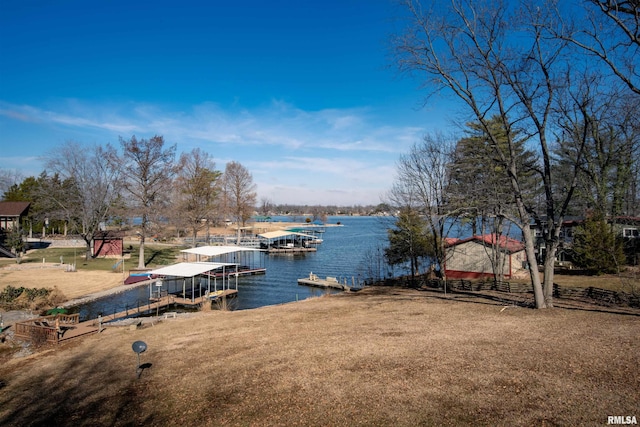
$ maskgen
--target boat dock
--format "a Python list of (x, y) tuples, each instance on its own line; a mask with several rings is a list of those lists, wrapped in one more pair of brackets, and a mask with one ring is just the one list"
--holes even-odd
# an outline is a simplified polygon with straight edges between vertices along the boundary
[(293, 246), (291, 247), (271, 247), (267, 249), (267, 253), (272, 254), (286, 254), (295, 253), (316, 252), (318, 248), (312, 247), (307, 247)]
[(237, 296), (237, 290), (227, 289), (210, 293), (200, 297), (184, 298), (171, 294), (166, 295), (159, 298), (150, 298), (147, 303), (109, 314), (104, 314), (98, 318), (80, 322), (78, 314), (62, 314), (45, 316), (15, 323), (15, 337), (40, 343), (46, 342), (58, 344), (88, 335), (100, 332), (106, 323), (159, 310), (173, 306), (194, 307), (199, 307), (204, 303), (210, 303)]
[(346, 284), (346, 278), (344, 283), (340, 283), (336, 277), (327, 276), (324, 280), (320, 278), (316, 275), (311, 272), (308, 278), (302, 278), (298, 279), (298, 284), (303, 285), (322, 288), (329, 288), (342, 290), (347, 291), (351, 290), (351, 287)]

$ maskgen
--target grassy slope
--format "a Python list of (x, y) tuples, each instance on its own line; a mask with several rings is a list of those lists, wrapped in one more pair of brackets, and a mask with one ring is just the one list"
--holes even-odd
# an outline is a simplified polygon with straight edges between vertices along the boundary
[[(25, 360), (20, 358), (0, 366), (0, 425), (393, 425), (605, 425), (608, 415), (640, 415), (640, 353), (637, 349), (640, 316), (602, 312), (600, 308), (535, 310), (503, 307), (481, 297), (449, 296), (424, 291), (374, 288), (357, 294), (344, 294), (280, 306), (235, 312), (205, 312), (190, 318), (173, 319), (139, 330), (110, 328), (100, 335)], [(138, 381), (135, 375), (136, 359), (130, 344), (143, 339), (149, 346), (141, 361), (149, 365)]]

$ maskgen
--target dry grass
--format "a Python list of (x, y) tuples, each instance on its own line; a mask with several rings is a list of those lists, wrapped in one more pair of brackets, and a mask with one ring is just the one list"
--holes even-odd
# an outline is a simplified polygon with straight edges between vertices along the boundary
[(55, 268), (49, 265), (46, 265), (41, 268), (28, 268), (23, 266), (24, 270), (19, 270), (20, 266), (11, 266), (12, 269), (6, 268), (0, 269), (0, 290), (4, 289), (7, 285), (18, 287), (39, 288), (56, 288), (69, 299), (73, 299), (109, 289), (122, 285), (124, 278), (122, 273), (115, 273), (103, 271), (89, 271), (85, 270), (74, 272), (67, 272), (60, 268)]
[[(506, 308), (490, 300), (466, 295), (443, 295), (427, 291), (373, 288), (362, 292), (323, 297), (286, 305), (236, 312), (209, 311), (132, 331), (126, 328), (109, 328), (102, 334), (28, 358), (10, 360), (0, 367), (0, 425), (168, 425), (409, 425), (605, 425), (608, 415), (640, 415), (640, 353), (636, 345), (640, 329), (640, 313), (618, 314), (590, 308), (537, 310)], [(146, 367), (136, 380), (136, 358), (130, 346), (136, 340), (146, 341), (149, 350), (141, 355)]]

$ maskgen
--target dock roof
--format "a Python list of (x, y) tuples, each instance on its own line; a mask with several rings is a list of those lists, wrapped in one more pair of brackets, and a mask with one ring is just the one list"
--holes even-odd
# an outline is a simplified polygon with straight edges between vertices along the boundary
[(148, 272), (149, 275), (171, 276), (178, 277), (193, 277), (218, 268), (228, 266), (235, 266), (238, 264), (230, 263), (193, 262), (185, 262), (159, 268)]
[(316, 237), (312, 235), (292, 231), (282, 230), (276, 230), (278, 231), (273, 231), (260, 234), (257, 236), (263, 237), (269, 239), (273, 239), (286, 236), (295, 235), (307, 237), (313, 239), (317, 238)]
[(238, 246), (233, 246), (230, 245), (226, 246), (205, 246), (182, 250), (180, 252), (199, 255), (206, 256), (210, 257), (223, 255), (225, 254), (243, 251), (258, 251), (259, 253), (260, 249)]

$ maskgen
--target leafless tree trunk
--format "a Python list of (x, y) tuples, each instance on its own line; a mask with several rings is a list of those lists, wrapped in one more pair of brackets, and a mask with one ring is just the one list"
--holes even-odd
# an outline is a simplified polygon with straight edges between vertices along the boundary
[[(563, 56), (565, 43), (548, 35), (549, 29), (558, 25), (556, 9), (554, 2), (541, 3), (524, 0), (514, 3), (497, 0), (477, 1), (466, 0), (424, 1), (430, 8), (424, 9), (418, 0), (405, 0), (405, 4), (411, 16), (410, 28), (395, 41), (400, 69), (423, 76), (434, 90), (445, 90), (463, 102), (491, 139), (495, 147), (500, 147), (500, 137), (491, 126), (490, 118), (498, 116), (506, 133), (507, 150), (495, 150), (495, 154), (506, 167), (518, 214), (518, 218), (508, 218), (521, 226), (537, 308), (552, 307), (553, 269), (559, 233), (572, 192), (568, 190), (563, 200), (557, 201), (553, 195), (554, 183), (549, 136), (552, 129), (551, 113), (559, 91), (565, 88), (564, 76), (571, 73), (571, 64)], [(539, 171), (543, 184), (547, 228), (545, 233), (547, 250), (544, 262), (544, 289), (538, 272), (534, 238), (529, 230), (534, 207), (527, 203), (518, 165), (514, 129), (525, 129), (528, 139), (536, 142), (539, 159)]]
[(260, 211), (263, 216), (268, 216), (270, 212), (273, 208), (273, 204), (269, 198), (263, 197), (260, 201)]
[(130, 140), (120, 139), (122, 154), (118, 159), (112, 149), (112, 160), (119, 162), (122, 166), (123, 180), (123, 186), (128, 196), (129, 205), (132, 214), (140, 218), (140, 247), (138, 268), (143, 269), (145, 265), (144, 250), (145, 242), (154, 224), (161, 217), (171, 190), (172, 180), (175, 173), (175, 160), (176, 145), (165, 148), (164, 138), (160, 136), (155, 136), (149, 139), (138, 139), (133, 135)]
[(445, 251), (444, 240), (451, 232), (457, 212), (448, 210), (447, 198), (448, 178), (448, 166), (452, 156), (454, 147), (452, 140), (441, 134), (427, 135), (421, 143), (413, 146), (409, 154), (401, 157), (396, 168), (396, 179), (388, 195), (388, 203), (398, 208), (409, 208), (418, 212), (424, 219), (430, 234), (430, 249), (444, 277)]
[(243, 228), (246, 222), (250, 218), (256, 207), (256, 186), (250, 173), (244, 166), (237, 162), (227, 163), (223, 177), (223, 190), (225, 194), (225, 198), (229, 212), (233, 217), (237, 226), (237, 243), (240, 243), (241, 224)]
[[(47, 157), (46, 168), (58, 174), (64, 184), (55, 188), (45, 186), (46, 193), (43, 197), (50, 199), (64, 214), (66, 220), (76, 218), (80, 221), (81, 233), (86, 245), (86, 259), (92, 258), (91, 243), (95, 237), (109, 218), (113, 205), (119, 194), (120, 187), (119, 168), (106, 160), (104, 152), (100, 146), (85, 147), (75, 142), (67, 142), (51, 151)], [(65, 234), (67, 223), (65, 220)]]
[(215, 170), (215, 164), (208, 154), (197, 148), (188, 153), (181, 154), (177, 176), (175, 182), (175, 191), (176, 197), (175, 208), (181, 218), (191, 230), (193, 239), (193, 247), (195, 247), (198, 231), (210, 224), (214, 217), (214, 211), (219, 188), (218, 178), (222, 175), (219, 171)]

